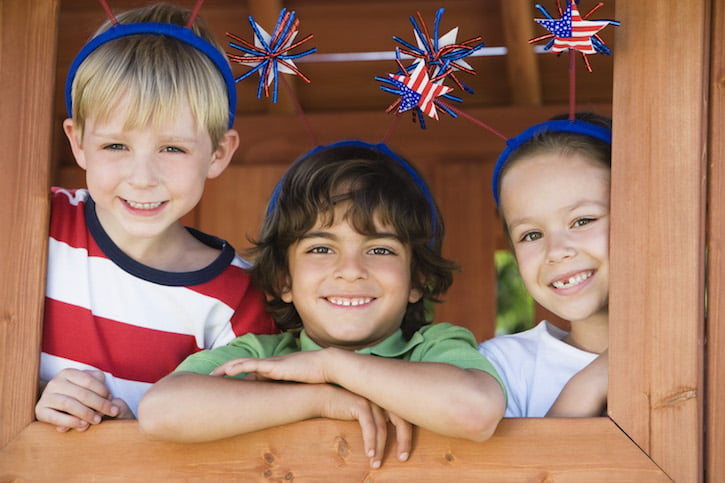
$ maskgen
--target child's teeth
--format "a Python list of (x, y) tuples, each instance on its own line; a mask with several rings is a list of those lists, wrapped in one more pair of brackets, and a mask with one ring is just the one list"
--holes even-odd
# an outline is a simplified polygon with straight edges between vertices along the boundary
[(348, 306), (356, 306), (364, 304), (369, 302), (373, 299), (369, 298), (341, 298), (336, 297), (328, 299), (335, 305)]
[(586, 280), (591, 277), (593, 273), (590, 270), (589, 272), (581, 273), (574, 276), (565, 281), (556, 281), (551, 284), (557, 289), (568, 288), (578, 284)]
[(157, 202), (141, 203), (129, 200), (127, 200), (127, 203), (133, 208), (138, 209), (149, 210), (154, 209), (158, 207), (163, 203), (161, 202)]

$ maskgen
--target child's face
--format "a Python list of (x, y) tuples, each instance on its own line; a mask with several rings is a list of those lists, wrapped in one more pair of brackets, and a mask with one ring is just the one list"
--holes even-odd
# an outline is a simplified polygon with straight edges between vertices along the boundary
[(87, 186), (95, 202), (98, 217), (111, 238), (123, 248), (137, 240), (161, 240), (170, 228), (177, 228), (179, 219), (193, 209), (201, 198), (206, 179), (217, 176), (226, 166), (227, 145), (223, 144), (213, 152), (210, 137), (206, 131), (198, 128), (187, 104), (181, 105), (176, 117), (158, 127), (152, 125), (127, 130), (124, 125), (129, 107), (127, 98), (122, 98), (110, 119), (100, 122), (94, 118), (87, 119), (81, 139), (78, 130), (69, 119), (64, 126), (77, 162), (86, 172)]
[(579, 321), (607, 313), (608, 293), (608, 264), (610, 185), (610, 169), (580, 154), (564, 154), (541, 154), (519, 160), (506, 172), (501, 185), (501, 203), (522, 278), (528, 290), (536, 301), (549, 310), (569, 321)]
[(370, 237), (360, 234), (344, 218), (348, 202), (343, 202), (335, 208), (335, 223), (331, 226), (323, 226), (320, 220), (304, 237), (292, 245), (288, 250), (290, 283), (281, 296), (284, 301), (295, 305), (308, 335), (322, 347), (333, 346), (351, 350), (373, 345), (388, 337), (400, 327), (408, 303), (418, 301), (421, 295), (411, 287), (411, 249), (402, 243), (391, 228), (376, 223), (377, 235)]

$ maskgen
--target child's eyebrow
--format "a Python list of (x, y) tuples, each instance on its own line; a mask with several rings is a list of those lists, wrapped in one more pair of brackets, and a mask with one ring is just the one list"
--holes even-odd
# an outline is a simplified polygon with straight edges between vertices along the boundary
[[(300, 239), (301, 240), (309, 239), (314, 238), (322, 238), (332, 240), (336, 240), (338, 237), (332, 233), (325, 231), (311, 231), (304, 234)], [(400, 237), (396, 234), (392, 232), (378, 232), (369, 235), (365, 235), (366, 239), (370, 240), (379, 239), (390, 239), (396, 241), (400, 241)]]

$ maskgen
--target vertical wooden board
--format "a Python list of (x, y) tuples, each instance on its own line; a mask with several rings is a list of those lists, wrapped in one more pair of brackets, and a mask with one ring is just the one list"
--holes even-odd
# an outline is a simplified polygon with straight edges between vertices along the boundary
[(201, 230), (224, 239), (231, 243), (239, 253), (251, 246), (249, 239), (257, 236), (267, 203), (276, 184), (288, 167), (280, 165), (232, 165), (221, 176), (208, 182), (204, 195), (198, 209), (198, 225)]
[(0, 114), (0, 144), (3, 148), (2, 171), (0, 178), (0, 223), (7, 231), (0, 239), (0, 354), (0, 443), (2, 448), (32, 420), (38, 372), (45, 260), (44, 256), (47, 239), (48, 196), (47, 192), (54, 69), (57, 1), (31, 0), (24, 2), (0, 0), (0, 57), (3, 67), (0, 71), (0, 91), (2, 95)]
[(494, 260), (494, 253), (496, 246), (496, 226), (499, 222), (489, 187), (493, 165), (489, 163), (476, 163), (451, 162), (435, 167), (432, 185), (446, 224), (446, 237), (444, 241), (444, 255), (461, 265), (461, 271), (454, 274), (454, 283), (444, 298), (446, 302), (436, 307), (436, 321), (453, 323), (470, 328), (479, 342), (492, 337), (495, 330), (496, 300), (496, 280)]
[[(625, 432), (653, 458), (674, 481), (698, 481), (701, 477), (703, 388), (702, 384), (704, 261), (704, 168), (705, 98), (707, 39), (707, 0), (692, 2), (660, 2), (655, 9), (643, 2), (622, 2), (617, 5), (617, 19), (621, 21), (615, 56), (613, 161), (610, 332), (610, 373), (627, 374), (627, 378), (610, 377), (610, 413)], [(689, 42), (671, 42), (687, 37)]]
[(705, 469), (710, 481), (715, 481), (719, 476), (725, 474), (725, 461), (722, 457), (725, 452), (725, 389), (723, 382), (725, 378), (725, 328), (723, 320), (725, 316), (725, 256), (724, 252), (725, 238), (725, 26), (725, 1), (713, 1), (712, 24), (710, 94), (710, 131), (708, 223), (709, 229), (708, 252), (708, 274), (707, 361), (706, 448)]

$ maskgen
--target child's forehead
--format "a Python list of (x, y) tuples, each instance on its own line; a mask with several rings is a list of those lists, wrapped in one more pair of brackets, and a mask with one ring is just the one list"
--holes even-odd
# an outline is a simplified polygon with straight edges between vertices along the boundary
[(362, 231), (364, 226), (368, 226), (381, 233), (396, 233), (395, 227), (384, 218), (381, 208), (374, 209), (371, 213), (360, 206), (359, 208), (352, 200), (345, 200), (334, 203), (332, 207), (318, 212), (316, 221), (311, 230), (315, 230), (343, 225), (349, 226), (358, 233), (367, 234)]
[(563, 211), (568, 212), (575, 206), (609, 205), (610, 189), (610, 169), (602, 164), (588, 157), (578, 154), (568, 153), (556, 156), (548, 155), (535, 155), (514, 164), (502, 179), (501, 190), (501, 205), (506, 218), (510, 223), (515, 218)]

